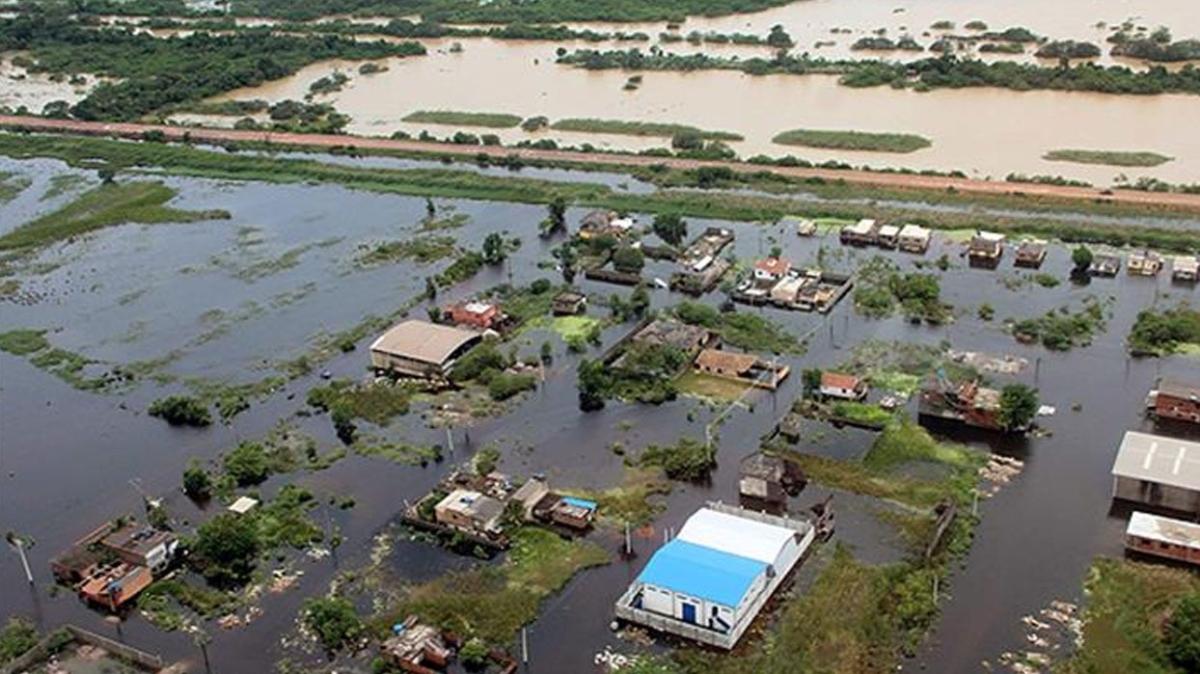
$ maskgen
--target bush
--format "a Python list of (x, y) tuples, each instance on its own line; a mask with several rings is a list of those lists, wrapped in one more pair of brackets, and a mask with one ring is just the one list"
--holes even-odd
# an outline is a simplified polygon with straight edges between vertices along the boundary
[(9, 617), (5, 626), (0, 633), (0, 666), (20, 656), (35, 646), (38, 641), (38, 635), (35, 626), (28, 620), (22, 617)]
[(716, 464), (715, 453), (712, 448), (690, 438), (682, 438), (675, 445), (663, 446), (650, 445), (643, 453), (640, 460), (643, 465), (661, 467), (669, 478), (693, 481), (707, 478)]
[(483, 641), (477, 638), (472, 638), (463, 645), (459, 652), (459, 657), (464, 667), (470, 670), (475, 671), (483, 669), (487, 665), (488, 651), (487, 647)]
[(530, 374), (513, 374), (505, 372), (500, 372), (493, 376), (488, 383), (488, 391), (491, 398), (496, 401), (502, 401), (512, 397), (524, 391), (536, 388), (536, 378)]
[(184, 470), (182, 482), (184, 491), (190, 498), (198, 500), (208, 498), (211, 493), (212, 482), (209, 474), (196, 459), (192, 459)]
[(206, 426), (212, 423), (211, 415), (206, 405), (191, 396), (175, 395), (159, 399), (153, 402), (147, 411), (150, 415), (164, 419), (171, 425), (177, 426), (184, 425), (198, 427)]
[(364, 635), (365, 629), (353, 605), (347, 599), (336, 597), (309, 598), (304, 605), (303, 618), (306, 625), (315, 632), (323, 647), (331, 653), (351, 645)]
[(190, 548), (189, 562), (210, 582), (220, 587), (240, 584), (248, 580), (254, 567), (254, 561), (260, 549), (260, 544), (254, 518), (223, 512), (200, 526)]
[(615, 269), (622, 272), (633, 273), (638, 273), (644, 268), (644, 255), (641, 250), (630, 246), (622, 246), (616, 250), (613, 256), (613, 264)]
[(1000, 402), (1000, 422), (1006, 430), (1012, 431), (1026, 428), (1031, 423), (1035, 416), (1040, 403), (1037, 390), (1020, 383), (1005, 386), (1002, 391)]
[(1165, 627), (1164, 640), (1168, 656), (1174, 663), (1185, 671), (1192, 672), (1200, 671), (1200, 593), (1193, 592), (1179, 601)]
[(248, 486), (258, 484), (266, 480), (270, 473), (270, 467), (264, 448), (260, 444), (253, 442), (242, 442), (233, 450), (226, 455), (223, 462), (226, 473), (235, 480), (238, 486)]

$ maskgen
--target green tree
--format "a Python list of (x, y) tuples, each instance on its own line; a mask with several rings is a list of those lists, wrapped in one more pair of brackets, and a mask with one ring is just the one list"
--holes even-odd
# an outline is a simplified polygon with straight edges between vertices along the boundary
[(303, 611), (304, 622), (317, 636), (326, 651), (332, 653), (352, 645), (364, 635), (365, 628), (352, 603), (346, 599), (339, 597), (319, 597), (306, 600)]
[(196, 459), (192, 459), (184, 470), (182, 482), (184, 492), (191, 498), (197, 500), (207, 499), (211, 494), (212, 480), (209, 474)]
[(629, 302), (629, 308), (633, 315), (637, 317), (641, 317), (645, 315), (650, 306), (650, 296), (644, 284), (639, 284), (631, 294)]
[(577, 383), (580, 409), (584, 411), (593, 411), (603, 408), (612, 386), (611, 376), (602, 360), (582, 359), (579, 364), (577, 370)]
[(784, 29), (782, 25), (777, 24), (772, 26), (767, 38), (767, 44), (778, 49), (786, 49), (793, 46), (794, 42), (788, 33)]
[(497, 265), (503, 262), (507, 256), (507, 252), (504, 240), (500, 234), (494, 232), (487, 235), (484, 240), (482, 246), (482, 254), (485, 262), (490, 265)]
[(671, 144), (674, 149), (687, 151), (704, 149), (704, 138), (700, 131), (694, 130), (682, 130), (674, 133), (671, 140)]
[(260, 546), (254, 517), (243, 516), (231, 513), (222, 513), (200, 526), (190, 546), (189, 562), (210, 582), (219, 586), (230, 586), (244, 583), (250, 577)]
[(653, 232), (664, 241), (674, 246), (678, 246), (682, 244), (687, 235), (687, 222), (677, 213), (666, 213), (655, 216), (653, 223)]
[(1087, 270), (1093, 262), (1094, 256), (1090, 249), (1082, 245), (1072, 250), (1072, 259), (1074, 266), (1076, 272), (1083, 272)]
[(547, 206), (548, 214), (546, 219), (542, 224), (542, 233), (547, 236), (560, 231), (565, 231), (566, 227), (566, 200), (562, 197), (555, 197)]
[(1200, 592), (1192, 592), (1181, 599), (1175, 608), (1165, 626), (1164, 641), (1169, 659), (1186, 672), (1200, 672)]
[(644, 255), (640, 249), (629, 246), (621, 246), (613, 255), (613, 264), (616, 270), (629, 273), (638, 273), (644, 268)]
[(224, 457), (223, 463), (225, 471), (240, 486), (248, 486), (258, 484), (266, 480), (270, 473), (270, 469), (265, 450), (261, 444), (253, 442), (246, 441), (241, 443)]
[(1040, 403), (1037, 390), (1023, 384), (1016, 383), (1005, 386), (1001, 393), (1000, 406), (1000, 422), (1004, 429), (1011, 431), (1027, 428), (1035, 416)]
[(805, 397), (812, 397), (820, 388), (820, 384), (822, 376), (822, 370), (818, 368), (810, 368), (802, 370), (802, 384)]
[(482, 669), (487, 665), (488, 649), (485, 643), (480, 638), (472, 638), (463, 645), (459, 652), (459, 657), (464, 667), (471, 671), (477, 671)]

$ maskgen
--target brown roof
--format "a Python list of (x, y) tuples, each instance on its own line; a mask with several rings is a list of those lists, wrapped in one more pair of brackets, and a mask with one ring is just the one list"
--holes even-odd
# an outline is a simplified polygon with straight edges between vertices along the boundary
[(371, 350), (428, 363), (440, 364), (444, 362), (457, 350), (473, 341), (482, 338), (478, 333), (458, 328), (430, 323), (425, 321), (413, 319), (399, 323), (377, 338), (371, 346)]
[(755, 268), (769, 274), (777, 276), (785, 274), (791, 267), (790, 262), (781, 258), (775, 257), (770, 257), (756, 261)]
[(152, 527), (130, 522), (120, 529), (110, 534), (103, 539), (103, 545), (113, 549), (117, 549), (144, 556), (158, 546), (175, 540), (175, 535), (169, 532), (157, 530)]
[(850, 374), (831, 372), (823, 372), (821, 378), (821, 387), (827, 387), (849, 389), (855, 389), (860, 385), (861, 381), (859, 377)]
[(758, 361), (758, 357), (750, 354), (735, 353), (712, 349), (703, 349), (696, 359), (696, 365), (700, 367), (718, 369), (740, 373), (751, 369)]

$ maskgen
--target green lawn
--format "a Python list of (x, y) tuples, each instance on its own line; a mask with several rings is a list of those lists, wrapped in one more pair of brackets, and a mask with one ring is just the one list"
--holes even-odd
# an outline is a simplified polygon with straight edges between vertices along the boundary
[(913, 134), (801, 129), (794, 129), (777, 134), (772, 140), (776, 144), (802, 146), (819, 148), (875, 152), (908, 153), (929, 147), (933, 144), (928, 138)]
[(1172, 157), (1153, 152), (1141, 151), (1101, 151), (1070, 149), (1051, 150), (1042, 157), (1049, 161), (1054, 161), (1127, 167), (1154, 167), (1173, 160)]
[(750, 385), (690, 370), (675, 381), (681, 393), (721, 401), (734, 401), (743, 396)]

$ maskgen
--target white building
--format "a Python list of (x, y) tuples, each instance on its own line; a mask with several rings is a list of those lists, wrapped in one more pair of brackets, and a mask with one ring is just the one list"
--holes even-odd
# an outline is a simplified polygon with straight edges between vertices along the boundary
[(898, 245), (901, 250), (906, 252), (923, 253), (928, 249), (931, 239), (931, 230), (914, 224), (907, 224), (899, 231), (898, 238)]
[(616, 605), (616, 615), (621, 619), (725, 649), (733, 647), (769, 598), (796, 565), (814, 538), (814, 530), (808, 522), (713, 503), (693, 514), (674, 539), (658, 549)]
[(1200, 442), (1196, 442), (1145, 433), (1130, 431), (1125, 434), (1112, 468), (1114, 498), (1190, 513), (1200, 513)]

